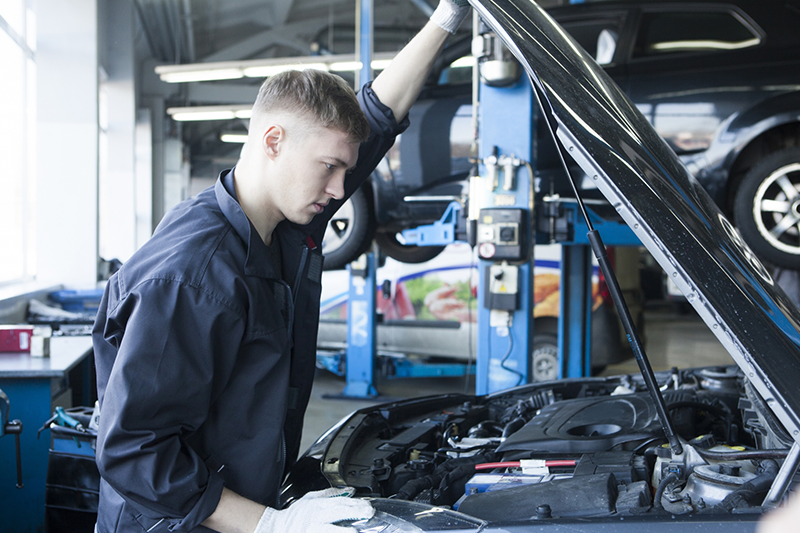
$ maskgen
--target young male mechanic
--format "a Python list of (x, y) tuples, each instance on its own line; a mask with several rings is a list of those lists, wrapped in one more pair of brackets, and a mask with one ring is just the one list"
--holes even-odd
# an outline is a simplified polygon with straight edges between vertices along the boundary
[(254, 106), (248, 138), (235, 169), (223, 172), (215, 186), (169, 211), (150, 240), (109, 280), (93, 331), (100, 409), (96, 460), (102, 476), (97, 532), (187, 531), (324, 533), (345, 531), (336, 521), (368, 518), (374, 513), (367, 501), (347, 498), (352, 489), (329, 489), (307, 495), (285, 510), (277, 510), (278, 490), (286, 469), (297, 457), (304, 414), (314, 374), (322, 263), (319, 247), (328, 219), (369, 175), (407, 123), (407, 115), (446, 40), (470, 10), (465, 0), (441, 0), (430, 21), (374, 81), (357, 95), (338, 77), (317, 71), (295, 72), (272, 77), (264, 83)]

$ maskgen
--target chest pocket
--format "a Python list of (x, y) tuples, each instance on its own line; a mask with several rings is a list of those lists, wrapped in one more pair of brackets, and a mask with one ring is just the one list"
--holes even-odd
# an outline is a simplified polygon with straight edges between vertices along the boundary
[(247, 317), (248, 324), (244, 339), (245, 344), (256, 340), (260, 342), (267, 341), (271, 349), (282, 351), (281, 347), (289, 343), (293, 317), (293, 304), (289, 288), (283, 282), (270, 280), (264, 282), (262, 289), (256, 294), (251, 296)]

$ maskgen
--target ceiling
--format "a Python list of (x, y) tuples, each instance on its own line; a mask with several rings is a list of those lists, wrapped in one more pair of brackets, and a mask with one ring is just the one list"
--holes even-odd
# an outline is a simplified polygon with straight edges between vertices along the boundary
[[(356, 0), (133, 0), (137, 16), (137, 54), (141, 65), (195, 63), (336, 53), (353, 53), (355, 48)], [(221, 132), (245, 131), (246, 121), (227, 121), (199, 122), (173, 124), (175, 132), (184, 141), (191, 163), (193, 177), (213, 178), (221, 169), (230, 167), (237, 159), (240, 146), (220, 142)], [(435, 0), (373, 0), (374, 52), (398, 51), (424, 25), (433, 9)], [(169, 88), (166, 106), (178, 106), (253, 103), (260, 82), (257, 78), (222, 82), (189, 83)], [(462, 32), (469, 33), (469, 25), (464, 23)], [(550, 0), (548, 4), (556, 4), (559, 0)]]

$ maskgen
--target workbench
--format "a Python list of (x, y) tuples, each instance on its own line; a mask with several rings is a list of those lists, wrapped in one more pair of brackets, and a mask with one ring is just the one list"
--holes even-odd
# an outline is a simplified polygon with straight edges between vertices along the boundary
[[(18, 533), (34, 533), (44, 531), (45, 503), (45, 487), (50, 441), (49, 431), (42, 432), (41, 438), (37, 440), (37, 431), (50, 416), (57, 405), (71, 407), (73, 391), (77, 399), (83, 405), (94, 404), (92, 343), (90, 336), (64, 337), (51, 338), (50, 358), (33, 357), (28, 353), (0, 353), (0, 387), (8, 396), (10, 403), (10, 420), (18, 419), (24, 424), (21, 436), (23, 489), (16, 489), (16, 467), (14, 437), (9, 435), (0, 439), (0, 499), (3, 511), (0, 530)], [(71, 385), (77, 385), (78, 390), (72, 391)]]

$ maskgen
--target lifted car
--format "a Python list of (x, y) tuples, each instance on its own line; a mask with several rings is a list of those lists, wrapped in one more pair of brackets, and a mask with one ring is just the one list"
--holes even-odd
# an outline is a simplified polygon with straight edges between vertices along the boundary
[[(682, 0), (583, 3), (547, 9), (549, 14), (599, 63), (673, 149), (761, 259), (782, 268), (800, 269), (800, 31), (800, 3), (795, 1), (711, 0), (700, 3)], [(433, 197), (465, 197), (471, 137), (470, 70), (456, 60), (469, 52), (468, 39), (448, 49), (412, 113), (412, 129), (402, 135), (386, 160), (362, 191), (332, 221), (326, 237), (327, 268), (340, 268), (366, 248), (375, 234), (380, 248), (399, 261), (420, 262), (435, 256), (442, 248), (406, 247), (398, 242), (397, 231), (438, 220), (449, 202), (422, 202)], [(550, 172), (539, 161), (541, 175), (552, 176), (557, 190), (566, 181), (559, 167)]]

